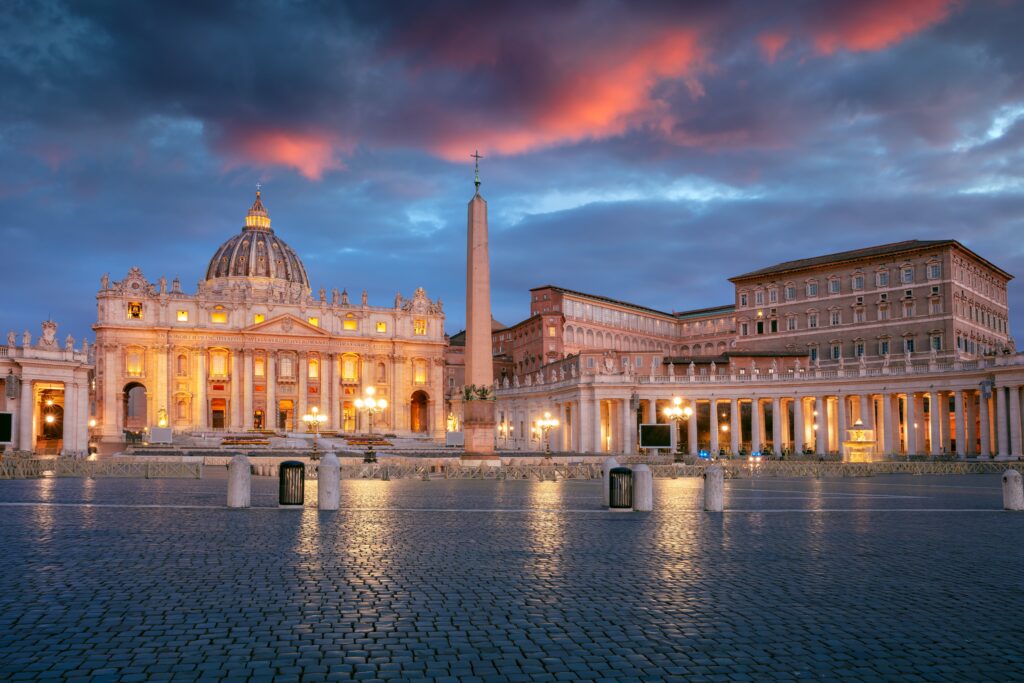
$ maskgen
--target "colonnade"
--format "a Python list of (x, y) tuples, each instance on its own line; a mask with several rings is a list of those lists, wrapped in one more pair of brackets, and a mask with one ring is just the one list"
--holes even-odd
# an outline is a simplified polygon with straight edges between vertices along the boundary
[(930, 386), (882, 387), (845, 391), (813, 391), (809, 385), (798, 391), (765, 391), (763, 396), (687, 385), (670, 392), (670, 387), (640, 384), (622, 393), (592, 388), (581, 382), (572, 392), (561, 391), (548, 397), (526, 396), (519, 398), (499, 394), (498, 448), (517, 450), (543, 450), (543, 435), (530, 427), (547, 411), (560, 420), (547, 437), (553, 451), (633, 454), (638, 448), (637, 425), (670, 422), (663, 412), (676, 396), (692, 409), (692, 416), (679, 421), (678, 440), (686, 452), (697, 456), (701, 451), (736, 455), (762, 451), (774, 453), (841, 454), (849, 429), (855, 426), (874, 431), (875, 453), (892, 456), (1014, 457), (1022, 455), (1021, 384), (993, 382), (989, 379), (970, 386), (942, 389)]

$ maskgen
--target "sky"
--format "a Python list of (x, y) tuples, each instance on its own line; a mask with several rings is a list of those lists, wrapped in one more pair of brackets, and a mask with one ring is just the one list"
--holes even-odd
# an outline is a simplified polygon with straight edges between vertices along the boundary
[[(457, 2), (117, 1), (10, 0), (0, 4), (0, 242), (3, 246), (0, 332), (30, 330), (35, 337), (47, 316), (60, 324), (59, 335), (92, 336), (96, 291), (103, 273), (118, 281), (135, 265), (153, 282), (165, 274), (193, 292), (217, 246), (239, 230), (259, 182), (276, 231), (303, 259), (313, 288), (368, 290), (371, 305), (391, 305), (397, 290), (409, 297), (418, 285), (444, 300), (450, 334), (464, 327), (466, 205), (473, 192), (472, 152), (480, 150), (482, 193), (489, 205), (493, 314), (507, 325), (529, 316), (529, 288), (549, 283), (671, 311), (731, 303), (734, 295), (728, 277), (773, 263), (906, 239), (957, 239), (1010, 273), (1024, 276), (1024, 5), (1014, 0), (804, 0)], [(1010, 286), (1011, 331), (1018, 340), (1024, 330), (1024, 283), (1014, 279)]]

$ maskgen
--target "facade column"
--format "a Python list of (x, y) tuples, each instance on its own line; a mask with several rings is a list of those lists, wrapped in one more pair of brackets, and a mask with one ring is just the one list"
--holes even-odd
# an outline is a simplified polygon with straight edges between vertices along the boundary
[(693, 410), (691, 417), (687, 421), (688, 445), (688, 449), (689, 455), (694, 456), (698, 455), (698, 432), (697, 403), (695, 399), (687, 402)]
[(966, 441), (963, 393), (960, 389), (953, 392), (954, 400), (955, 431), (956, 447), (956, 453), (958, 458), (965, 458), (966, 450)]
[(980, 433), (980, 450), (979, 455), (983, 457), (992, 457), (991, 436), (991, 422), (989, 412), (989, 402), (990, 398), (985, 395), (985, 389), (979, 390), (979, 411)]
[[(580, 444), (582, 452), (595, 452), (594, 443), (594, 401), (583, 395), (580, 400)], [(529, 435), (528, 432), (524, 431), (520, 438), (528, 439)], [(529, 431), (530, 425), (526, 422), (523, 429)]]
[(647, 414), (648, 418), (646, 424), (652, 424), (657, 423), (657, 416), (656, 399), (652, 398), (647, 400), (648, 406), (648, 412)]
[(119, 418), (121, 406), (117, 398), (117, 389), (120, 378), (116, 357), (117, 351), (112, 345), (104, 345), (103, 387), (101, 429), (103, 435), (118, 441), (123, 437), (119, 423)]
[(321, 410), (327, 417), (326, 427), (330, 431), (337, 431), (336, 420), (338, 409), (336, 392), (335, 354), (331, 352), (321, 354), (320, 381), (321, 403)]
[(300, 352), (298, 355), (298, 399), (293, 412), (293, 432), (302, 433), (302, 416), (308, 413), (307, 401), (308, 397), (308, 361), (306, 352)]
[(241, 385), (244, 381), (242, 367), (244, 363), (242, 354), (237, 351), (232, 351), (230, 358), (231, 365), (230, 388), (230, 430), (237, 431), (242, 429)]
[(635, 427), (635, 418), (636, 412), (632, 409), (630, 397), (620, 400), (622, 412), (621, 429), (622, 451), (624, 455), (631, 455), (635, 453), (635, 447), (636, 439), (634, 435)]
[(199, 349), (197, 361), (197, 381), (196, 404), (195, 408), (196, 414), (196, 425), (201, 430), (205, 430), (209, 423), (209, 408), (207, 398), (207, 390), (208, 386), (206, 349)]
[(825, 397), (821, 395), (815, 396), (815, 408), (817, 412), (816, 421), (817, 428), (815, 441), (816, 445), (815, 449), (816, 453), (822, 455), (827, 454), (828, 450), (828, 424)]
[(864, 429), (872, 429), (872, 423), (873, 423), (870, 406), (871, 406), (871, 398), (869, 394), (862, 394), (859, 396), (858, 419), (862, 422)]
[(90, 418), (89, 395), (89, 380), (87, 374), (76, 383), (77, 389), (76, 398), (78, 402), (78, 412), (80, 424), (78, 431), (79, 445), (76, 450), (81, 453), (88, 453), (91, 429), (88, 424)]
[(796, 456), (802, 454), (805, 446), (806, 428), (806, 424), (804, 412), (804, 402), (802, 397), (798, 396), (793, 400), (794, 412), (793, 443), (793, 452)]
[(883, 421), (883, 447), (885, 455), (890, 455), (895, 453), (894, 434), (894, 426), (892, 404), (892, 395), (888, 394), (881, 394)]
[(254, 375), (254, 352), (251, 350), (242, 350), (243, 370), (242, 386), (243, 390), (242, 413), (242, 429), (250, 431), (253, 427), (253, 418), (254, 414), (253, 399)]
[(772, 398), (772, 447), (776, 455), (781, 453), (783, 441), (782, 438), (782, 401), (780, 397), (776, 396)]
[(1022, 453), (1022, 438), (1021, 409), (1020, 388), (1012, 385), (1009, 389), (1009, 407), (1010, 429), (1010, 455), (1013, 457), (1020, 457)]
[(910, 455), (916, 455), (922, 450), (919, 445), (918, 440), (918, 431), (916, 425), (918, 420), (917, 413), (917, 404), (915, 395), (911, 392), (906, 393), (906, 406), (904, 414), (906, 422), (906, 444), (908, 459)]
[(264, 429), (275, 430), (279, 429), (279, 413), (276, 395), (276, 382), (277, 378), (276, 361), (276, 352), (272, 350), (268, 350), (266, 354), (265, 371), (265, 389), (266, 403), (264, 425)]
[(717, 457), (720, 451), (719, 438), (720, 429), (718, 420), (717, 403), (716, 399), (712, 398), (710, 400), (709, 421), (710, 452), (713, 457)]
[(763, 416), (761, 412), (761, 403), (759, 397), (753, 397), (751, 404), (751, 453), (760, 452), (761, 450), (763, 438), (761, 432), (762, 432)]
[(34, 393), (34, 381), (25, 379), (22, 377), (18, 424), (18, 449), (23, 451), (34, 452), (35, 445), (34, 432)]
[(734, 458), (739, 453), (742, 422), (740, 418), (740, 406), (738, 398), (731, 398), (730, 403), (730, 448), (731, 454)]
[(1010, 452), (1007, 430), (1008, 418), (1008, 409), (1006, 395), (1006, 388), (1001, 386), (996, 386), (994, 390), (996, 395), (996, 410), (995, 421), (996, 427), (995, 431), (996, 435), (996, 452), (998, 456), (1009, 456)]

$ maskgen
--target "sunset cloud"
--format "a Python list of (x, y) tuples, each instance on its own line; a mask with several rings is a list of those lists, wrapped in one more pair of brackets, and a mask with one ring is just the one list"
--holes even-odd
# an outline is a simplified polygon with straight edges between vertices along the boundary
[(813, 28), (813, 42), (817, 51), (826, 55), (842, 50), (857, 52), (878, 51), (889, 47), (947, 18), (954, 9), (961, 4), (959, 0), (858, 0), (833, 7), (829, 16)]
[(246, 130), (231, 134), (225, 144), (229, 156), (228, 167), (234, 167), (243, 163), (259, 166), (281, 166), (295, 170), (308, 179), (320, 181), (326, 171), (344, 169), (345, 165), (341, 158), (342, 153), (350, 150), (351, 146), (344, 143), (338, 136), (321, 133), (300, 133), (281, 130)]

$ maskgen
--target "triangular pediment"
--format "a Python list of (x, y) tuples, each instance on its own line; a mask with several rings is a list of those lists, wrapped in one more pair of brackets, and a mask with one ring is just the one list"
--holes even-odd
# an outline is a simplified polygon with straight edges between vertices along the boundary
[(301, 319), (291, 314), (284, 314), (274, 318), (258, 323), (243, 329), (242, 331), (248, 333), (289, 335), (296, 336), (310, 336), (331, 337), (328, 332)]

